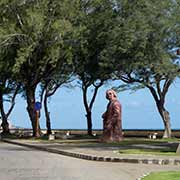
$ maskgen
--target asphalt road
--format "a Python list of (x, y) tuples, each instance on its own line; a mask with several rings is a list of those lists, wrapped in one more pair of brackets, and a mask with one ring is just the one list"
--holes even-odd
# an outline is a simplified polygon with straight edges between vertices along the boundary
[(104, 162), (90, 161), (84, 160), (63, 156), (56, 154), (46, 152), (9, 144), (0, 142), (0, 180), (135, 180), (139, 177), (146, 173), (153, 171), (159, 171), (176, 170), (180, 170), (180, 166), (144, 165), (138, 164), (118, 163)]

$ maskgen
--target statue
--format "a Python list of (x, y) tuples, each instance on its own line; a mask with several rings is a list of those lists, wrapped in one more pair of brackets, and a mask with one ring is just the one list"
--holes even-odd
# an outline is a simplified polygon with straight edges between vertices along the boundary
[(121, 109), (121, 105), (117, 98), (117, 95), (115, 91), (111, 89), (106, 91), (106, 97), (109, 101), (106, 112), (104, 112), (102, 116), (103, 120), (103, 134), (101, 140), (103, 142), (117, 142), (122, 141), (123, 136), (122, 135), (122, 126)]

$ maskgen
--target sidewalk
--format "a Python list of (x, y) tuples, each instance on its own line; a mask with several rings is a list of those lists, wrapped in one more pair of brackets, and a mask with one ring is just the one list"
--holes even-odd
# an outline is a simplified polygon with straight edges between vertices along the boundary
[(63, 155), (81, 159), (98, 161), (113, 162), (134, 163), (147, 164), (170, 165), (175, 166), (173, 165), (179, 166), (180, 164), (180, 156), (164, 156), (154, 155), (122, 154), (118, 153), (118, 150), (123, 149), (135, 148), (135, 146), (140, 146), (146, 148), (163, 148), (164, 144), (156, 146), (149, 144), (128, 145), (118, 146), (110, 144), (100, 143), (97, 142), (97, 140), (90, 139), (76, 140), (43, 141), (33, 140), (17, 140), (3, 139), (2, 141), (9, 143), (37, 149), (40, 150)]

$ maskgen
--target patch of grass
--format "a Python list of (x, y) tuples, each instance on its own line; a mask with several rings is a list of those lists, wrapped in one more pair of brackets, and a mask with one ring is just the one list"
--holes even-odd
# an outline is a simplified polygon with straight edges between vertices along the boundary
[(170, 149), (126, 149), (124, 150), (120, 150), (119, 153), (124, 154), (140, 154), (144, 155), (142, 154), (147, 155), (157, 155), (172, 156), (178, 156), (178, 154), (176, 154), (176, 152)]
[(2, 138), (15, 139), (17, 138), (16, 135), (12, 134), (1, 134), (1, 136)]
[(166, 172), (155, 172), (151, 173), (147, 176), (141, 179), (144, 180), (179, 180), (180, 178), (180, 171), (170, 171)]
[(140, 149), (140, 146), (145, 146), (141, 149), (146, 149), (144, 148), (147, 144), (147, 148), (150, 144), (150, 146), (160, 146), (166, 149), (166, 147), (169, 147), (170, 148), (166, 151), (175, 152), (177, 148), (177, 143), (180, 142), (180, 139), (173, 138), (171, 139), (154, 139), (156, 140), (145, 138), (132, 138), (134, 137), (128, 138), (124, 138), (123, 141), (119, 142), (115, 142), (105, 143), (99, 141), (99, 140), (101, 136), (97, 135), (98, 136), (89, 136), (85, 134), (71, 134), (69, 137), (65, 138), (64, 139), (65, 134), (57, 134), (58, 136), (54, 139), (56, 140), (48, 140), (48, 136), (46, 135), (44, 135), (38, 138), (30, 136), (24, 136), (26, 135), (20, 136), (17, 134), (12, 134), (9, 136), (5, 136), (2, 138), (14, 139), (23, 140), (27, 140), (36, 142), (49, 143), (63, 143), (70, 144), (72, 143), (82, 145), (95, 146), (110, 147), (108, 146), (117, 147), (124, 147), (130, 149), (131, 149), (135, 148)]
[(129, 146), (136, 144), (136, 145), (138, 144), (157, 145), (164, 143), (168, 143), (171, 142), (171, 143), (180, 141), (180, 140), (175, 138), (169, 139), (154, 139), (156, 140), (145, 138), (124, 138), (122, 141), (118, 142), (109, 142), (105, 144), (107, 144), (115, 146), (124, 146), (131, 145)]
[[(119, 142), (113, 142), (105, 143), (113, 146), (122, 146), (120, 147), (125, 146), (140, 145), (142, 144), (147, 145), (155, 145), (155, 146), (168, 144), (168, 146), (170, 145), (171, 147), (175, 145), (175, 144), (180, 143), (180, 139), (175, 138), (169, 139), (154, 139), (156, 140), (145, 138), (124, 138), (123, 141)], [(173, 144), (174, 142), (174, 145)]]

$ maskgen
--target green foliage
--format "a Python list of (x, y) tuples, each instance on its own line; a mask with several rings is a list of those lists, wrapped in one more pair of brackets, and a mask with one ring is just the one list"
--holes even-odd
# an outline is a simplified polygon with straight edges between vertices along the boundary
[(103, 62), (103, 58), (102, 53), (107, 48), (108, 44), (109, 33), (114, 23), (113, 18), (113, 14), (112, 5), (110, 1), (95, 0), (91, 1), (83, 1), (80, 7), (81, 14), (79, 21), (79, 25), (80, 27), (75, 46), (73, 47), (75, 52), (74, 53), (74, 64), (76, 73), (82, 81), (89, 81), (91, 85), (95, 81), (99, 79), (103, 79), (104, 80), (108, 78), (107, 73), (102, 66)]
[[(64, 0), (60, 1), (56, 0), (27, 0), (5, 0), (0, 5), (0, 24), (1, 22), (0, 31), (0, 54), (4, 55), (1, 58), (4, 63), (6, 56), (9, 62), (13, 62), (10, 74), (18, 81), (22, 83), (27, 101), (28, 106), (27, 109), (32, 123), (34, 136), (38, 136), (39, 134), (37, 127), (35, 127), (34, 105), (36, 88), (38, 84), (50, 81), (55, 78), (59, 78), (60, 82), (64, 78), (63, 83), (72, 72), (71, 66), (72, 60), (72, 53), (71, 42), (73, 38), (74, 30), (72, 23), (75, 19), (74, 14), (76, 11), (74, 10), (76, 2), (72, 4), (70, 0)], [(12, 54), (8, 53), (13, 50)], [(3, 63), (2, 67), (4, 68)]]
[[(33, 0), (31, 1), (4, 1), (1, 6), (1, 9), (4, 9), (3, 12), (2, 18), (4, 22), (0, 29), (0, 36), (3, 40), (2, 44), (13, 44), (13, 38), (16, 39), (15, 53), (13, 58), (16, 63), (13, 68), (13, 70), (19, 80), (20, 80), (24, 83), (30, 82), (35, 85), (48, 76), (51, 76), (52, 72), (57, 71), (57, 66), (59, 69), (62, 62), (70, 65), (72, 57), (70, 42), (73, 32), (73, 28), (71, 23), (72, 19), (71, 12), (72, 6), (68, 0), (60, 1), (43, 0), (41, 1)], [(65, 7), (69, 9), (65, 12)], [(6, 47), (4, 45), (3, 49)]]
[(114, 64), (115, 68), (114, 72), (118, 79), (123, 76), (123, 80), (129, 81), (129, 83), (137, 82), (142, 83), (143, 86), (150, 85), (156, 85), (156, 83), (167, 79), (172, 80), (178, 75), (179, 71), (179, 65), (175, 63), (176, 57), (169, 51), (173, 48), (177, 47), (179, 43), (178, 40), (178, 33), (179, 25), (177, 19), (178, 15), (177, 11), (179, 8), (178, 4), (180, 2), (178, 1), (167, 0), (159, 2), (151, 0), (152, 1), (144, 1), (146, 0), (137, 1), (117, 0), (117, 5), (116, 9), (117, 13), (117, 26), (112, 31), (113, 37), (112, 35), (111, 46), (108, 52), (109, 58), (108, 62)]
[(144, 88), (146, 87), (142, 84), (136, 83), (130, 84), (132, 83), (128, 83), (126, 84), (122, 84), (118, 86), (112, 88), (117, 92), (120, 92), (130, 90), (131, 92), (135, 92), (140, 89)]
[[(0, 5), (0, 96), (5, 100), (9, 102), (13, 101), (12, 100), (13, 94), (16, 90), (17, 86), (16, 80), (14, 77), (12, 70), (15, 63), (14, 58), (15, 55), (16, 57), (16, 50), (15, 50), (17, 45), (16, 44), (21, 35), (17, 32), (18, 33), (14, 33), (13, 30), (15, 27), (15, 23), (10, 21), (9, 21), (8, 17), (12, 18), (11, 17), (11, 13), (8, 11), (8, 7), (5, 7), (5, 3), (8, 1), (2, 1)], [(1, 111), (3, 111), (3, 106), (1, 103)]]
[[(161, 116), (165, 127), (165, 131), (163, 137), (171, 137), (170, 120), (169, 112), (165, 109), (165, 98), (170, 86), (179, 74), (179, 65), (176, 60), (177, 58), (171, 51), (179, 45), (179, 23), (177, 19), (179, 7), (178, 5), (179, 1), (169, 0), (165, 0), (160, 2), (152, 0), (148, 1), (144, 0), (136, 0), (132, 1), (128, 0), (116, 0), (117, 4), (115, 8), (117, 16), (117, 24), (119, 25), (112, 30), (113, 37), (112, 35), (111, 45), (108, 54), (109, 58), (108, 63), (114, 65), (114, 72), (113, 77), (120, 79), (128, 85), (126, 86), (119, 86), (120, 90), (123, 90), (129, 88), (137, 89), (147, 87), (150, 91), (156, 103), (156, 105)], [(140, 86), (137, 86), (138, 82)]]

